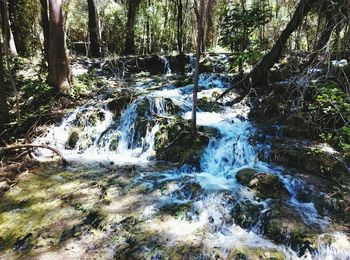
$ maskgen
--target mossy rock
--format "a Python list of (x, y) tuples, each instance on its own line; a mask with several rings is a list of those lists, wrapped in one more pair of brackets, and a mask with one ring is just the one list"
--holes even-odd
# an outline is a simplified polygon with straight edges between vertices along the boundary
[(134, 93), (128, 90), (121, 90), (120, 92), (116, 93), (112, 100), (108, 102), (108, 109), (114, 112), (115, 117), (119, 117), (124, 109), (135, 100), (136, 97), (135, 97)]
[(230, 252), (228, 257), (226, 258), (228, 259), (241, 260), (283, 260), (286, 258), (283, 252), (279, 251), (275, 249), (255, 248), (244, 247), (242, 248), (237, 248)]
[(250, 182), (254, 177), (257, 173), (256, 170), (250, 168), (246, 168), (241, 170), (236, 173), (236, 178), (239, 183), (243, 185), (248, 186)]
[(326, 150), (318, 148), (317, 144), (312, 143), (308, 142), (301, 142), (297, 140), (287, 140), (289, 141), (274, 143), (271, 152), (271, 161), (275, 163), (285, 164), (285, 165), (309, 172), (310, 173), (316, 175), (334, 179), (338, 179), (342, 176), (347, 176), (349, 172), (345, 162), (339, 153), (335, 152), (329, 152)]
[(199, 99), (197, 103), (198, 108), (204, 111), (209, 112), (220, 112), (223, 108), (216, 102), (210, 101), (210, 99), (206, 97), (203, 97)]
[(270, 198), (274, 198), (278, 199), (283, 198), (289, 196), (289, 192), (287, 190), (284, 186), (279, 177), (271, 174), (265, 173), (260, 173), (256, 175), (255, 175), (253, 179), (249, 182), (249, 187), (254, 190), (257, 191), (258, 196), (264, 199)]
[(80, 137), (81, 129), (77, 127), (75, 127), (71, 129), (68, 135), (69, 135), (68, 139), (65, 146), (67, 150), (68, 149), (74, 149), (76, 146), (78, 142)]
[(192, 202), (183, 203), (175, 202), (171, 202), (163, 204), (160, 210), (163, 212), (175, 217), (176, 218), (182, 219), (186, 218), (186, 214), (191, 210), (192, 206)]
[(208, 128), (199, 128), (199, 130), (196, 138), (193, 138), (190, 122), (183, 119), (177, 116), (174, 120), (169, 120), (161, 125), (160, 129), (156, 135), (156, 143), (155, 147), (156, 155), (157, 159), (172, 162), (183, 164), (188, 164), (196, 166), (199, 166), (199, 162), (204, 149), (206, 148), (209, 142), (210, 138), (210, 134), (205, 133), (204, 131), (208, 131)]
[(300, 256), (306, 254), (304, 253), (308, 251), (313, 253), (317, 247), (317, 234), (318, 230), (305, 225), (302, 218), (296, 210), (290, 206), (280, 201), (275, 201), (268, 212), (264, 221), (265, 225), (264, 228), (264, 235), (270, 239), (278, 244), (290, 245), (293, 250), (299, 253)]
[(232, 215), (235, 220), (235, 223), (242, 227), (243, 228), (247, 229), (251, 228), (256, 225), (259, 221), (261, 211), (264, 207), (262, 205), (256, 204), (251, 203), (253, 202), (248, 201), (244, 201), (239, 203), (233, 208)]

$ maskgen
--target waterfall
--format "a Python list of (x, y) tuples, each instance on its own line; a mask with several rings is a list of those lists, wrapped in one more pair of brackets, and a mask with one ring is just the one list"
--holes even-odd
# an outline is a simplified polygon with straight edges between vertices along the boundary
[(172, 74), (169, 58), (166, 56), (165, 55), (161, 56), (161, 57), (164, 63), (164, 72), (166, 75), (170, 75)]
[(196, 58), (194, 54), (190, 54), (189, 57), (190, 62), (189, 60), (190, 69), (190, 74), (194, 74), (195, 70)]

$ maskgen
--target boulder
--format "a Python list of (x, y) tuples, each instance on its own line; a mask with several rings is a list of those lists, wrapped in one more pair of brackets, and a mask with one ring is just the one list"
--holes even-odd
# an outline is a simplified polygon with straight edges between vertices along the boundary
[(239, 183), (243, 185), (248, 187), (256, 192), (259, 197), (263, 199), (272, 198), (277, 198), (275, 199), (284, 198), (290, 195), (284, 186), (279, 177), (268, 173), (258, 173), (253, 169), (247, 168), (241, 170), (236, 174), (236, 178)]
[(120, 116), (122, 111), (130, 104), (134, 101), (135, 97), (134, 93), (129, 90), (125, 89), (124, 89), (120, 91), (114, 94), (114, 95), (108, 103), (108, 105), (107, 105), (109, 110), (113, 111), (115, 116), (118, 117)]
[(204, 133), (209, 128), (199, 128), (198, 134), (197, 138), (194, 139), (191, 132), (191, 126), (189, 121), (186, 121), (180, 117), (176, 117), (175, 119), (166, 120), (161, 126), (156, 136), (156, 143), (155, 147), (156, 155), (157, 159), (161, 160), (165, 160), (171, 162), (183, 164), (188, 164), (196, 166), (199, 166), (200, 158), (204, 149), (206, 148), (209, 142), (210, 138), (210, 134)]
[(280, 201), (275, 201), (271, 206), (269, 211), (265, 212), (263, 232), (266, 237), (278, 244), (290, 245), (293, 250), (297, 252), (300, 256), (305, 254), (306, 251), (313, 253), (317, 246), (318, 230), (313, 229), (305, 224), (304, 223), (302, 218), (296, 210), (292, 207)]
[(258, 196), (264, 199), (271, 198), (277, 198), (275, 199), (283, 198), (289, 196), (289, 193), (284, 186), (279, 177), (271, 174), (265, 173), (260, 173), (256, 175), (255, 175), (253, 179), (250, 181), (249, 186), (252, 189), (256, 191)]
[(254, 177), (257, 173), (254, 169), (248, 168), (240, 170), (236, 174), (236, 178), (239, 183), (243, 185), (248, 186), (250, 182)]
[(234, 208), (232, 212), (232, 215), (235, 220), (235, 223), (242, 227), (242, 228), (249, 229), (253, 227), (257, 224), (258, 224), (261, 213), (264, 207), (262, 205), (256, 204), (251, 203), (253, 202), (247, 201), (242, 201), (237, 204)]
[(283, 164), (292, 167), (309, 172), (309, 173), (325, 177), (338, 179), (341, 176), (346, 176), (349, 172), (345, 163), (340, 154), (327, 145), (314, 143), (308, 141), (292, 140), (287, 140), (283, 142), (279, 141), (272, 145), (270, 160), (275, 163)]

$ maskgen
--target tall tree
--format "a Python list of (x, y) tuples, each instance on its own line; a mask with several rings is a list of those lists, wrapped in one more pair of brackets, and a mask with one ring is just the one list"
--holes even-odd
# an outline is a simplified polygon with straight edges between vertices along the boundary
[[(251, 85), (266, 86), (268, 83), (268, 74), (273, 65), (278, 62), (283, 51), (286, 43), (289, 38), (296, 29), (301, 25), (303, 20), (308, 14), (314, 6), (314, 5), (321, 0), (300, 0), (291, 18), (286, 27), (282, 32), (275, 43), (272, 48), (268, 53), (264, 55), (260, 61), (253, 69), (250, 73), (249, 77), (245, 77), (239, 84), (251, 86)], [(222, 98), (224, 96), (237, 86), (235, 85), (228, 89), (223, 92), (218, 99)]]
[(0, 123), (3, 123), (7, 121), (8, 119), (8, 113), (9, 113), (8, 109), (6, 91), (4, 78), (3, 55), (3, 45), (1, 39), (0, 42)]
[(87, 0), (88, 4), (88, 9), (89, 19), (88, 23), (90, 39), (90, 44), (89, 55), (92, 57), (99, 57), (101, 56), (100, 45), (100, 32), (98, 18), (98, 14), (96, 5), (95, 0)]
[[(179, 59), (178, 57), (179, 65), (179, 70), (180, 74), (184, 74), (185, 72), (185, 64), (184, 45), (184, 5), (183, 0), (176, 0), (177, 10), (177, 46), (179, 54)], [(187, 0), (186, 7), (188, 3), (188, 1)]]
[(69, 88), (72, 82), (72, 76), (68, 59), (66, 51), (65, 38), (64, 25), (64, 21), (63, 0), (49, 0), (49, 10), (50, 14), (49, 29), (49, 53), (48, 57), (49, 73), (48, 78), (51, 85), (60, 93), (65, 93)]
[(302, 23), (303, 19), (307, 16), (309, 12), (312, 8), (319, 0), (300, 0), (298, 4), (292, 17), (288, 23), (285, 29), (284, 29), (272, 48), (261, 60), (254, 68), (250, 74), (253, 85), (266, 85), (268, 80), (268, 72), (271, 67), (276, 63), (277, 63), (284, 49), (285, 44), (293, 32), (297, 30)]
[(124, 53), (126, 55), (130, 55), (135, 53), (135, 26), (136, 16), (141, 0), (129, 0), (128, 3), (127, 23), (126, 26), (126, 35)]
[(9, 13), (7, 0), (2, 0), (1, 10), (2, 16), (2, 29), (4, 40), (5, 48), (8, 49), (11, 55), (16, 56), (18, 55), (14, 39), (13, 34), (11, 29), (11, 25), (9, 17)]
[(326, 1), (325, 0), (322, 15), (325, 14), (325, 21), (326, 19), (325, 25), (317, 42), (313, 49), (313, 50), (307, 62), (306, 61), (306, 66), (307, 66), (313, 63), (317, 57), (319, 53), (329, 42), (331, 38), (332, 34), (332, 33), (340, 22), (341, 18), (341, 14), (339, 10), (334, 11), (336, 12), (331, 12), (332, 7), (330, 6), (331, 4)]
[(49, 52), (49, 29), (50, 23), (49, 25), (48, 9), (48, 5), (47, 0), (40, 0), (41, 4), (41, 25), (43, 30), (44, 40), (44, 51), (45, 59), (48, 60)]
[(203, 38), (203, 20), (204, 8), (205, 0), (200, 0), (199, 5), (199, 7), (197, 1), (198, 0), (194, 0), (194, 8), (196, 17), (197, 25), (197, 31), (196, 52), (196, 59), (194, 77), (193, 97), (192, 112), (192, 133), (195, 138), (197, 135), (197, 122), (196, 118), (197, 118), (196, 112), (197, 108), (197, 96), (199, 84), (199, 63)]

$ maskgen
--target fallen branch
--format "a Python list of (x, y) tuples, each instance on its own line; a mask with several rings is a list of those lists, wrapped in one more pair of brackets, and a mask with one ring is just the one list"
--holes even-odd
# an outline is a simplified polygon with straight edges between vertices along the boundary
[(67, 160), (63, 157), (62, 153), (57, 149), (47, 145), (40, 145), (30, 144), (27, 144), (23, 145), (18, 145), (6, 147), (0, 148), (0, 154), (6, 153), (11, 151), (27, 149), (27, 150), (31, 150), (36, 148), (40, 148), (47, 149), (53, 152), (58, 155), (61, 159), (64, 166), (65, 166), (68, 164)]

